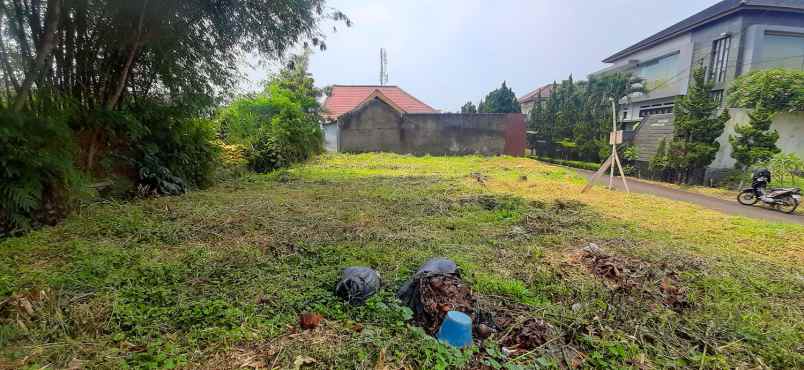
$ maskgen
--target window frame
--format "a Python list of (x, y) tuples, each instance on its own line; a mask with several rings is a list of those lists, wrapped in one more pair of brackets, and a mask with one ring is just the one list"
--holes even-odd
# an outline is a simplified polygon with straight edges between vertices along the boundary
[[(804, 58), (800, 55), (796, 55), (788, 57), (778, 58), (767, 58), (767, 51), (765, 46), (768, 42), (768, 37), (785, 37), (796, 38), (804, 40), (804, 33), (772, 30), (766, 30), (762, 34), (762, 44), (763, 46), (759, 55), (759, 62), (752, 62), (752, 69), (762, 70), (767, 69), (777, 68), (777, 66), (770, 65), (771, 62), (788, 59), (788, 58), (795, 59), (802, 58), (802, 64), (800, 68), (804, 71)], [(793, 67), (793, 69), (799, 69), (799, 67)]]
[(732, 43), (732, 39), (731, 34), (714, 40), (713, 39), (710, 57), (709, 82), (720, 83), (725, 82), (728, 69), (728, 62), (730, 55), (730, 51)]

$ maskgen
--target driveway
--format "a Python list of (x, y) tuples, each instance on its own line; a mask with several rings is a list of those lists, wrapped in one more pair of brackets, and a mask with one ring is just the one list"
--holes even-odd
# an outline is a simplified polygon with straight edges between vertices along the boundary
[[(691, 203), (724, 213), (769, 221), (779, 222), (794, 223), (804, 225), (804, 217), (793, 214), (787, 214), (757, 205), (749, 207), (741, 205), (735, 201), (729, 201), (704, 195), (684, 191), (648, 183), (629, 177), (628, 184), (632, 192), (650, 194), (679, 201)], [(608, 172), (596, 182), (596, 186), (608, 186)], [(586, 178), (591, 178), (594, 172), (580, 169), (573, 169)], [(624, 191), (621, 178), (617, 178), (614, 183), (617, 191)]]

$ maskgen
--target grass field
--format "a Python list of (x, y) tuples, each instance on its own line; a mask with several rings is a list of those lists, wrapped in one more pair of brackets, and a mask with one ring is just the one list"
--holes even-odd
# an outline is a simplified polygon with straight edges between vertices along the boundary
[[(366, 369), (521, 368), (802, 368), (804, 357), (804, 227), (727, 216), (695, 206), (646, 195), (627, 195), (598, 188), (579, 195), (584, 181), (569, 170), (526, 159), (466, 157), (446, 158), (368, 154), (325, 156), (307, 164), (267, 175), (251, 175), (187, 195), (123, 203), (109, 202), (88, 205), (59, 226), (0, 242), (0, 368), (322, 368)], [(480, 304), (513, 315), (515, 320), (542, 318), (554, 328), (547, 342), (527, 352), (508, 356), (501, 350), (495, 333), (479, 347), (460, 351), (442, 345), (409, 323), (411, 312), (394, 298), (394, 293), (421, 263), (433, 256), (446, 256), (457, 261)], [(381, 273), (384, 289), (364, 306), (347, 306), (332, 293), (341, 268), (354, 265), (372, 266)], [(583, 257), (580, 249), (594, 242), (626, 268), (600, 275)], [(318, 312), (325, 318), (317, 329), (304, 331), (296, 327), (299, 313)]]

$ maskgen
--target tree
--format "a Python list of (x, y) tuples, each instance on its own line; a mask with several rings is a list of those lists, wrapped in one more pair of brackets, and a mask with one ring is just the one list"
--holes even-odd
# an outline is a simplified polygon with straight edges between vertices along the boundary
[(478, 113), (478, 110), (476, 106), (470, 101), (467, 102), (467, 103), (462, 106), (460, 112), (463, 114), (474, 114)]
[(489, 93), (481, 102), (478, 108), (479, 113), (521, 113), (521, 107), (512, 89), (508, 88), (505, 81), (503, 82), (501, 87)]
[(749, 117), (749, 125), (738, 125), (735, 129), (736, 135), (730, 135), (729, 140), (733, 150), (731, 155), (737, 162), (738, 167), (746, 170), (758, 163), (767, 161), (781, 151), (776, 145), (779, 135), (777, 131), (770, 129), (773, 121), (774, 113), (763, 106), (759, 106), (753, 111), (748, 113)]
[[(326, 48), (318, 25), (327, 20), (351, 24), (345, 14), (327, 7), (324, 0), (0, 0), (0, 118), (0, 128), (13, 121), (14, 130), (0, 129), (0, 142), (14, 148), (14, 153), (0, 149), (0, 162), (8, 169), (0, 182), (32, 201), (27, 204), (17, 204), (21, 217), (32, 217), (49, 206), (48, 196), (61, 203), (74, 190), (68, 186), (67, 175), (80, 167), (84, 175), (109, 179), (128, 177), (129, 183), (158, 185), (159, 193), (174, 193), (161, 184), (172, 183), (202, 186), (214, 165), (213, 130), (206, 118), (241, 80), (239, 59), (244, 55), (255, 54), (270, 60), (282, 59), (290, 49), (306, 44)], [(290, 70), (285, 72), (296, 78), (291, 82), (306, 89), (276, 88), (289, 94), (278, 94), (304, 107), (302, 117), (289, 108), (275, 131), (291, 138), (297, 131), (285, 122), (304, 122), (305, 147), (315, 147), (319, 128), (311, 119), (317, 106), (309, 78)], [(76, 150), (58, 152), (58, 162), (46, 160), (19, 161), (17, 154), (41, 151), (42, 143), (67, 148), (78, 142)], [(0, 234), (4, 226), (5, 204), (0, 211)]]
[(741, 77), (734, 81), (728, 97), (729, 106), (754, 110), (749, 115), (750, 120), (748, 125), (740, 125), (735, 128), (736, 135), (729, 136), (729, 140), (733, 148), (732, 157), (738, 161), (738, 167), (748, 170), (752, 165), (770, 160), (780, 149), (775, 145), (780, 135), (774, 130), (770, 130), (774, 118), (777, 113), (783, 112), (804, 111), (804, 72), (799, 71), (775, 69), (754, 72)]
[(351, 23), (342, 12), (326, 10), (325, 0), (235, 1), (200, 0), (196, 1), (172, 0), (16, 0), (0, 2), (0, 34), (4, 35), (0, 49), (0, 69), (6, 101), (17, 111), (26, 105), (33, 111), (56, 107), (68, 100), (84, 111), (115, 110), (125, 109), (125, 98), (154, 97), (210, 106), (222, 92), (236, 85), (239, 78), (237, 58), (246, 53), (257, 53), (266, 58), (279, 58), (293, 45), (310, 43), (325, 48), (318, 24), (326, 18)]
[(555, 149), (560, 148), (565, 155), (588, 161), (597, 161), (609, 155), (608, 135), (611, 130), (612, 121), (611, 98), (620, 101), (631, 94), (644, 91), (639, 79), (628, 74), (614, 73), (596, 77), (592, 76), (589, 81), (574, 81), (572, 76), (560, 83), (553, 82), (550, 96), (542, 101), (541, 106), (534, 107), (529, 118), (529, 128), (536, 132), (532, 140), (546, 143), (544, 148), (549, 156)]
[(760, 106), (773, 112), (804, 112), (804, 70), (770, 69), (766, 70), (756, 71), (738, 78), (733, 82), (727, 98), (729, 106), (739, 108), (756, 109)]
[(699, 68), (693, 72), (693, 80), (686, 95), (677, 98), (674, 107), (674, 123), (675, 129), (673, 138), (669, 145), (668, 167), (675, 172), (677, 182), (692, 182), (695, 173), (703, 170), (713, 161), (720, 146), (717, 140), (722, 134), (726, 123), (730, 118), (728, 110), (724, 109), (720, 115), (715, 115), (719, 105), (710, 95), (713, 84), (707, 82), (705, 69)]

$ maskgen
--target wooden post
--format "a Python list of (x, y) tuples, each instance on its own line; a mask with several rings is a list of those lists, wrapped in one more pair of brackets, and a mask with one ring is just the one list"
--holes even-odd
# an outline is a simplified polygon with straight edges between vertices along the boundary
[(599, 179), (602, 174), (612, 166), (613, 157), (611, 155), (601, 166), (598, 170), (590, 179), (588, 183), (581, 192), (584, 193), (590, 189), (593, 185), (597, 179)]
[(605, 171), (610, 170), (609, 185), (609, 189), (614, 189), (615, 163), (622, 178), (623, 184), (627, 193), (630, 193), (630, 189), (627, 183), (626, 177), (617, 152), (617, 144), (622, 142), (622, 135), (617, 129), (616, 103), (612, 98), (613, 129), (610, 135), (610, 143), (612, 146), (612, 152), (608, 159), (604, 162), (598, 170), (589, 180), (586, 186), (582, 189), (581, 193), (584, 193), (589, 190)]

